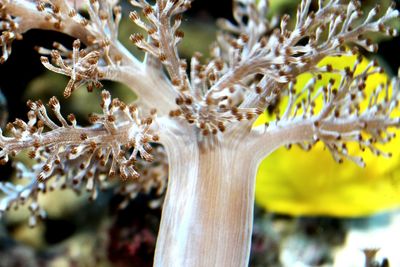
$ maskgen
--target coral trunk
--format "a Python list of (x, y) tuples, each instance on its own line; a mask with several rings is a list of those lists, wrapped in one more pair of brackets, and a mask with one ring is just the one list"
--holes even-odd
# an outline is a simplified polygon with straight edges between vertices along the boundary
[[(169, 149), (170, 168), (170, 179), (164, 206), (157, 244), (154, 266), (173, 267), (228, 266), (247, 266), (249, 259), (253, 218), (254, 185), (257, 162), (252, 162), (250, 152), (245, 150), (243, 144), (237, 145), (218, 143), (210, 148), (202, 149), (196, 144), (190, 145), (183, 150)], [(245, 167), (242, 162), (246, 162)]]

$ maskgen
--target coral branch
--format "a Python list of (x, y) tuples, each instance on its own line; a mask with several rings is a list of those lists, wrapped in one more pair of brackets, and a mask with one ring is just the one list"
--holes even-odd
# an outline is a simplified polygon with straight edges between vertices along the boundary
[[(87, 46), (94, 45), (100, 45), (105, 43), (109, 43), (109, 58), (119, 58), (125, 64), (140, 65), (139, 61), (128, 52), (117, 40), (117, 29), (120, 18), (120, 9), (116, 6), (112, 6), (105, 0), (104, 12), (100, 10), (98, 12), (103, 14), (100, 24), (95, 22), (99, 18), (97, 15), (92, 18), (94, 21), (88, 20), (82, 16), (64, 0), (54, 1), (39, 1), (37, 5), (30, 1), (24, 0), (15, 0), (11, 1), (5, 0), (1, 0), (1, 11), (4, 17), (11, 17), (17, 24), (14, 31), (20, 35), (31, 29), (39, 29), (59, 31), (79, 39)], [(105, 13), (109, 14), (106, 17)]]
[(146, 31), (149, 37), (149, 41), (145, 40), (143, 35), (137, 33), (132, 35), (130, 39), (136, 46), (157, 58), (163, 63), (169, 75), (173, 85), (180, 90), (187, 90), (189, 85), (188, 78), (186, 74), (186, 65), (185, 61), (181, 60), (178, 54), (177, 45), (183, 37), (183, 32), (178, 29), (180, 25), (182, 18), (180, 14), (190, 8), (191, 1), (187, 0), (182, 0), (174, 1), (170, 0), (160, 1), (152, 5), (145, 1), (132, 0), (132, 5), (140, 7), (148, 23), (143, 22), (138, 13), (134, 11), (130, 13), (130, 19), (137, 25)]
[[(279, 29), (271, 31), (271, 25), (265, 18), (267, 6), (261, 1), (234, 1), (234, 16), (236, 24), (226, 21), (220, 21), (220, 25), (225, 31), (218, 37), (218, 44), (214, 46), (211, 59), (205, 64), (201, 64), (201, 55), (197, 54), (191, 60), (189, 91), (184, 89), (186, 85), (180, 88), (180, 94), (176, 99), (177, 108), (170, 112), (170, 116), (181, 118), (196, 126), (205, 137), (210, 133), (216, 134), (227, 127), (236, 127), (236, 121), (248, 121), (244, 127), (248, 127), (262, 110), (273, 107), (282, 95), (287, 94), (289, 85), (300, 74), (306, 72), (316, 73), (333, 72), (332, 66), (317, 66), (321, 59), (327, 56), (345, 55), (357, 53), (357, 49), (345, 49), (345, 45), (350, 44), (360, 45), (368, 50), (375, 51), (377, 46), (367, 39), (364, 34), (371, 32), (380, 32), (387, 35), (397, 35), (396, 31), (386, 26), (388, 21), (399, 16), (399, 12), (390, 6), (382, 17), (376, 18), (377, 8), (373, 9), (365, 20), (359, 22), (360, 8), (357, 2), (351, 1), (349, 5), (342, 4), (337, 1), (329, 1), (314, 12), (309, 11), (311, 1), (303, 1), (298, 10), (296, 25), (291, 31), (287, 27), (289, 16), (284, 16)], [(152, 40), (157, 40), (156, 45), (149, 43), (140, 35), (134, 35), (132, 38), (136, 44), (150, 53), (159, 53), (165, 46), (159, 43), (161, 37), (144, 24), (136, 13), (132, 13), (131, 18), (138, 24), (147, 27)], [(158, 6), (150, 7), (143, 4), (142, 8), (147, 11), (148, 18), (158, 30), (162, 29), (157, 16)], [(177, 74), (178, 64), (173, 68)], [(173, 75), (169, 72), (174, 85)]]
[[(102, 92), (102, 104), (103, 114), (90, 116), (90, 120), (93, 126), (87, 127), (78, 126), (74, 116), (70, 114), (67, 122), (61, 114), (58, 100), (54, 96), (49, 102), (49, 106), (59, 122), (61, 127), (49, 117), (43, 104), (39, 101), (35, 102), (29, 101), (28, 104), (31, 110), (28, 114), (29, 121), (25, 123), (21, 120), (17, 120), (7, 127), (12, 137), (0, 136), (0, 155), (2, 163), (8, 162), (9, 155), (15, 155), (27, 149), (30, 158), (38, 162), (30, 169), (18, 165), (21, 172), (21, 176), (29, 178), (32, 182), (24, 187), (12, 187), (8, 184), (2, 184), (2, 191), (8, 195), (2, 202), (0, 211), (3, 211), (15, 202), (22, 203), (29, 197), (35, 204), (37, 192), (40, 188), (45, 189), (49, 180), (55, 177), (55, 183), (64, 187), (68, 186), (77, 190), (82, 184), (86, 184), (86, 189), (91, 192), (91, 199), (95, 198), (97, 194), (97, 188), (101, 188), (105, 178), (102, 174), (110, 176), (118, 175), (124, 179), (137, 179), (139, 174), (135, 166), (136, 161), (139, 156), (146, 161), (152, 162), (153, 157), (150, 153), (152, 149), (150, 142), (157, 142), (159, 137), (150, 130), (155, 114), (150, 117), (142, 119), (136, 107), (127, 105), (118, 99), (112, 99), (107, 91)], [(145, 184), (142, 179), (139, 184)], [(49, 131), (43, 132), (48, 127)], [(5, 191), (7, 187), (10, 191)]]
[[(363, 47), (369, 51), (375, 51), (378, 47), (365, 37), (365, 33), (376, 32), (395, 37), (397, 31), (385, 25), (388, 21), (398, 17), (399, 13), (393, 6), (389, 7), (383, 16), (374, 20), (377, 14), (377, 8), (373, 9), (365, 20), (360, 23), (354, 19), (361, 17), (360, 7), (356, 1), (350, 1), (349, 5), (341, 4), (337, 1), (329, 1), (315, 12), (309, 12), (310, 1), (303, 1), (297, 12), (297, 21), (293, 30), (289, 30), (287, 26), (289, 17), (285, 15), (281, 21), (280, 30), (275, 30), (267, 37), (261, 33), (267, 33), (269, 29), (268, 24), (263, 21), (265, 9), (257, 6), (253, 1), (237, 1), (234, 12), (238, 27), (226, 21), (220, 24), (226, 32), (219, 39), (219, 46), (215, 48), (214, 61), (225, 62), (218, 65), (227, 67), (215, 72), (214, 79), (205, 97), (213, 98), (230, 88), (237, 86), (242, 88), (242, 107), (253, 107), (259, 105), (266, 107), (287, 88), (287, 83), (300, 74), (309, 71), (329, 71), (317, 67), (317, 63), (325, 56), (350, 54), (344, 49), (344, 45), (353, 43)], [(262, 75), (261, 79), (251, 79), (255, 74)], [(306, 44), (301, 44), (302, 40), (306, 40)], [(205, 69), (213, 67), (209, 65)], [(244, 21), (243, 17), (249, 18)]]
[[(308, 150), (318, 141), (323, 142), (336, 161), (342, 162), (344, 158), (350, 159), (359, 165), (364, 167), (363, 157), (350, 155), (347, 143), (357, 143), (361, 151), (368, 149), (376, 155), (391, 156), (391, 153), (385, 153), (376, 145), (388, 143), (395, 136), (388, 128), (400, 127), (400, 119), (394, 115), (399, 106), (400, 80), (395, 78), (385, 84), (380, 84), (373, 90), (368, 99), (365, 91), (365, 87), (368, 77), (382, 70), (376, 67), (376, 62), (371, 62), (364, 71), (359, 74), (354, 73), (362, 59), (359, 58), (352, 69), (346, 68), (337, 88), (333, 87), (337, 82), (332, 78), (327, 85), (316, 88), (315, 84), (316, 79), (312, 78), (302, 91), (297, 93), (293, 86), (290, 90), (288, 103), (282, 117), (268, 126), (262, 126), (257, 131), (265, 131), (265, 136), (256, 138), (258, 145), (261, 141), (269, 146), (264, 153), (268, 154), (281, 145), (301, 144), (304, 149)], [(321, 110), (316, 109), (316, 103), (323, 103)]]
[[(69, 53), (63, 49), (66, 59), (63, 59), (59, 50), (53, 50), (50, 54), (53, 61), (56, 66), (53, 66), (49, 61), (47, 57), (41, 57), (41, 61), (44, 66), (51, 71), (69, 76), (70, 80), (64, 91), (64, 97), (69, 97), (75, 89), (79, 87), (83, 84), (87, 84), (88, 91), (92, 91), (94, 87), (99, 88), (103, 85), (98, 81), (103, 75), (98, 69), (98, 63), (100, 55), (99, 51), (94, 51), (80, 50), (80, 41), (76, 39), (73, 45), (73, 51)], [(46, 52), (44, 49), (38, 49), (42, 54)]]

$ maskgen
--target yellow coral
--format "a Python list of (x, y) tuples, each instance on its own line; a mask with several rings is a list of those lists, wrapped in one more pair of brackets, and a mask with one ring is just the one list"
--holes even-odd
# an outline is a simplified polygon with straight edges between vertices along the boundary
[[(393, 158), (377, 157), (367, 150), (363, 154), (367, 167), (362, 169), (352, 162), (346, 161), (342, 164), (337, 164), (322, 143), (317, 144), (310, 152), (306, 152), (295, 146), (289, 151), (284, 148), (279, 149), (262, 162), (259, 168), (256, 183), (256, 203), (270, 211), (294, 215), (322, 215), (351, 217), (367, 215), (400, 206), (400, 137), (396, 137), (390, 144), (383, 146), (383, 150), (392, 152)], [(356, 59), (355, 55), (347, 57), (328, 57), (320, 62), (321, 67), (329, 63), (337, 69), (343, 69), (347, 66), (352, 66)], [(385, 83), (388, 78), (385, 74), (375, 74), (367, 79), (366, 93), (370, 93), (379, 83)], [(300, 88), (305, 85), (310, 78), (312, 74), (302, 74), (297, 79), (296, 87)], [(324, 74), (322, 78), (318, 83), (326, 83), (331, 78), (337, 78), (337, 74)], [(263, 115), (257, 120), (256, 125), (262, 124), (271, 119)], [(368, 63), (366, 59), (357, 68), (356, 73), (364, 70)], [(355, 146), (349, 147), (356, 153), (360, 153)]]

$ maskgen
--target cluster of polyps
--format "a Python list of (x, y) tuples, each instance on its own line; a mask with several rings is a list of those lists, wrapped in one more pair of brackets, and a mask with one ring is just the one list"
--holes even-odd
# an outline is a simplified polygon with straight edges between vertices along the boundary
[[(52, 60), (56, 66), (53, 66), (49, 61), (47, 57), (41, 57), (41, 61), (44, 66), (51, 71), (71, 77), (69, 82), (64, 91), (64, 97), (69, 97), (75, 89), (85, 84), (87, 85), (88, 91), (92, 91), (94, 87), (99, 88), (103, 86), (99, 81), (102, 75), (99, 71), (97, 66), (100, 56), (100, 52), (94, 51), (80, 50), (80, 40), (75, 40), (73, 44), (73, 51), (71, 52), (61, 45), (56, 43), (57, 50), (52, 50), (50, 53)], [(39, 52), (43, 54), (48, 51), (42, 48), (39, 48)], [(62, 56), (68, 58), (63, 60)]]
[[(356, 0), (347, 3), (337, 0), (319, 1), (314, 11), (310, 10), (312, 0), (303, 0), (299, 6), (294, 27), (289, 27), (289, 17), (284, 15), (279, 26), (267, 20), (267, 2), (257, 0), (234, 0), (234, 22), (220, 21), (221, 32), (212, 48), (210, 59), (204, 60), (196, 53), (189, 62), (180, 57), (177, 46), (185, 34), (179, 29), (183, 13), (191, 6), (191, 0), (130, 1), (136, 10), (130, 13), (130, 19), (145, 31), (147, 36), (133, 32), (130, 40), (145, 53), (143, 62), (131, 55), (116, 38), (122, 9), (112, 0), (87, 0), (88, 19), (84, 17), (66, 0), (44, 0), (35, 4), (28, 0), (0, 0), (2, 31), (3, 60), (9, 56), (11, 40), (30, 29), (35, 28), (59, 31), (75, 37), (72, 53), (57, 43), (54, 51), (39, 49), (43, 54), (50, 54), (53, 62), (46, 57), (41, 59), (46, 68), (71, 77), (64, 94), (67, 98), (78, 85), (100, 86), (100, 80), (110, 80), (122, 82), (138, 95), (138, 106), (128, 105), (119, 100), (112, 100), (107, 91), (102, 94), (102, 114), (91, 116), (92, 127), (78, 127), (72, 115), (68, 122), (60, 115), (58, 102), (54, 97), (49, 104), (61, 126), (49, 119), (42, 102), (31, 102), (28, 123), (19, 120), (7, 127), (12, 137), (0, 137), (0, 155), (4, 161), (23, 150), (30, 149), (29, 156), (40, 161), (26, 175), (44, 184), (56, 176), (56, 181), (76, 189), (85, 183), (94, 198), (98, 186), (105, 182), (103, 174), (139, 179), (142, 186), (145, 177), (149, 177), (150, 185), (163, 184), (145, 174), (141, 178), (135, 163), (140, 157), (148, 161), (152, 160), (150, 142), (157, 142), (163, 145), (171, 163), (169, 167), (169, 183), (156, 253), (156, 266), (220, 266), (245, 265), (248, 261), (254, 190), (254, 175), (258, 161), (281, 145), (299, 144), (307, 148), (319, 140), (331, 151), (335, 159), (349, 158), (363, 166), (363, 159), (350, 155), (346, 142), (354, 142), (381, 155), (375, 143), (385, 143), (393, 137), (387, 128), (400, 126), (393, 112), (398, 106), (399, 83), (395, 80), (390, 87), (386, 85), (379, 86), (373, 91), (369, 105), (365, 108), (359, 104), (367, 98), (363, 90), (367, 77), (376, 71), (370, 68), (357, 76), (352, 65), (342, 72), (329, 65), (320, 67), (317, 63), (327, 56), (340, 56), (356, 53), (357, 49), (345, 48), (355, 44), (372, 52), (378, 47), (365, 37), (372, 31), (394, 36), (398, 33), (387, 25), (388, 20), (399, 17), (399, 12), (392, 6), (382, 13), (377, 6), (362, 21), (360, 5)], [(267, 109), (278, 113), (279, 101), (285, 98), (290, 99), (283, 114), (268, 126), (252, 127), (257, 115)], [(324, 73), (338, 73), (343, 76), (336, 89), (335, 81), (316, 89), (316, 82)], [(294, 88), (296, 76), (307, 72), (315, 76), (304, 89)], [(2, 189), (7, 195), (1, 207), (9, 207), (10, 199), (19, 198), (21, 190), (8, 186)], [(129, 197), (134, 197), (139, 190), (134, 186), (126, 187)], [(315, 109), (316, 98), (320, 98), (323, 108)], [(139, 108), (151, 117), (139, 118)], [(157, 116), (150, 110), (157, 107)], [(154, 166), (140, 164), (147, 169)], [(80, 42), (87, 47), (80, 49)], [(201, 235), (192, 229), (200, 229)]]
[(11, 52), (11, 44), (13, 40), (18, 39), (22, 39), (22, 35), (21, 34), (17, 32), (18, 27), (18, 23), (17, 20), (10, 15), (3, 11), (3, 10), (5, 6), (4, 4), (0, 2), (0, 33), (1, 31), (0, 40), (0, 44), (1, 52), (0, 63), (4, 63), (8, 58)]
[[(379, 143), (383, 144), (388, 143), (396, 135), (386, 129), (399, 124), (399, 120), (391, 115), (398, 105), (399, 93), (395, 88), (399, 88), (399, 79), (394, 79), (378, 86), (374, 92), (368, 97), (365, 91), (366, 84), (371, 76), (383, 71), (375, 61), (370, 62), (362, 72), (356, 74), (363, 57), (358, 57), (352, 68), (346, 67), (342, 72), (338, 81), (332, 78), (328, 82), (317, 87), (316, 83), (321, 76), (310, 79), (304, 88), (298, 92), (290, 82), (288, 95), (289, 101), (280, 118), (276, 123), (278, 125), (282, 122), (311, 119), (314, 124), (314, 142), (322, 141), (331, 153), (336, 161), (341, 163), (345, 157), (364, 168), (365, 164), (361, 156), (351, 156), (346, 143), (357, 142), (361, 150), (369, 149), (373, 154), (389, 157), (393, 154), (382, 151), (375, 145)], [(338, 127), (344, 129), (352, 123), (352, 131), (338, 131)], [(308, 150), (313, 143), (301, 147)], [(317, 103), (322, 103), (322, 108), (316, 108)], [(339, 124), (332, 128), (332, 121)], [(332, 68), (329, 64), (326, 68)]]
[[(135, 191), (149, 190), (149, 181), (138, 181), (139, 174), (135, 167), (135, 163), (138, 157), (150, 162), (154, 159), (150, 153), (151, 149), (149, 142), (158, 141), (158, 136), (150, 129), (155, 113), (150, 117), (141, 119), (135, 106), (129, 106), (117, 99), (111, 99), (109, 92), (104, 90), (102, 94), (102, 104), (103, 114), (93, 115), (89, 118), (93, 125), (85, 128), (79, 127), (73, 114), (68, 115), (68, 121), (61, 115), (59, 102), (55, 97), (51, 98), (48, 104), (58, 121), (58, 124), (48, 116), (46, 109), (41, 101), (29, 101), (28, 105), (31, 110), (28, 114), (29, 121), (27, 123), (18, 119), (13, 123), (7, 124), (7, 129), (13, 137), (0, 136), (1, 149), (0, 154), (2, 163), (8, 162), (9, 154), (14, 155), (25, 149), (30, 148), (28, 152), (29, 157), (37, 162), (30, 170), (19, 163), (18, 167), (21, 177), (31, 179), (32, 182), (24, 186), (14, 186), (9, 183), (0, 183), (0, 189), (9, 196), (2, 200), (0, 209), (1, 213), (15, 203), (16, 207), (28, 199), (32, 201), (31, 205), (38, 208), (31, 208), (32, 215), (31, 224), (35, 224), (37, 216), (43, 217), (43, 212), (37, 204), (37, 195), (48, 187), (52, 189), (68, 187), (78, 191), (85, 183), (87, 191), (91, 192), (91, 199), (95, 199), (97, 195), (97, 190), (106, 186), (104, 173), (110, 176), (118, 175), (125, 179), (136, 179)], [(158, 181), (158, 186), (163, 186)], [(154, 176), (153, 180), (159, 179)]]

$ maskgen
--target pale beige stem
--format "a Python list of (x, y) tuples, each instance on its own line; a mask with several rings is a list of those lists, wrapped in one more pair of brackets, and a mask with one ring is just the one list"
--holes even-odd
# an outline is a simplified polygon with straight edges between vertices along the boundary
[(253, 218), (254, 186), (257, 161), (250, 155), (252, 151), (246, 151), (245, 141), (228, 138), (215, 142), (213, 147), (202, 148), (189, 136), (183, 137), (178, 135), (179, 141), (172, 138), (166, 144), (169, 159), (170, 173), (168, 186), (157, 243), (154, 266), (171, 267), (193, 267), (232, 266), (239, 267), (248, 265), (250, 249)]
[(311, 143), (317, 139), (324, 142), (326, 138), (319, 135), (319, 131), (323, 130), (331, 136), (329, 137), (336, 137), (350, 132), (354, 136), (363, 132), (371, 133), (371, 132), (394, 127), (399, 127), (400, 121), (399, 119), (389, 119), (385, 117), (353, 117), (342, 119), (333, 118), (327, 119), (315, 126), (315, 122), (318, 117), (317, 116), (307, 119), (299, 118), (291, 120), (282, 121), (277, 124), (271, 125), (267, 129), (262, 125), (252, 129), (249, 139), (248, 147), (253, 153), (253, 157), (260, 159), (265, 157), (283, 145), (300, 143), (304, 142)]
[(165, 77), (163, 73), (150, 67), (146, 68), (138, 69), (128, 66), (117, 66), (113, 67), (106, 67), (100, 70), (104, 72), (104, 79), (120, 82), (129, 87), (138, 97), (137, 105), (140, 105), (142, 111), (156, 107), (158, 116), (168, 115), (171, 110), (176, 108), (175, 99), (177, 97), (177, 93)]

